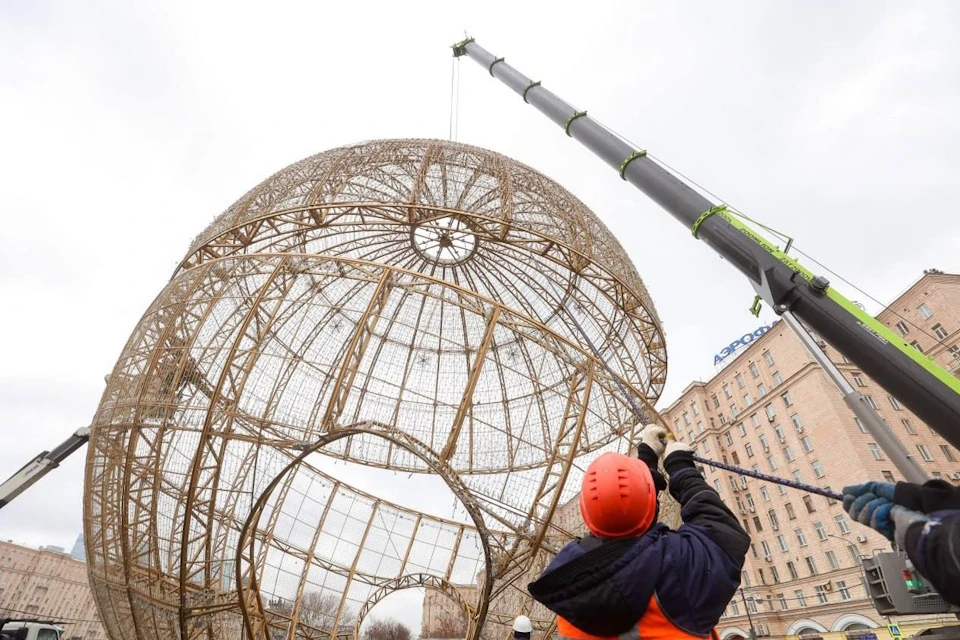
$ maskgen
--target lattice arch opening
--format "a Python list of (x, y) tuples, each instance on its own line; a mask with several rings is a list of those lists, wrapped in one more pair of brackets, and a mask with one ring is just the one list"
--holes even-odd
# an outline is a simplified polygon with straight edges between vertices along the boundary
[[(552, 623), (518, 588), (574, 533), (576, 518), (566, 516), (587, 462), (604, 450), (627, 450), (637, 425), (622, 391), (626, 389), (650, 409), (664, 386), (666, 357), (660, 322), (642, 282), (619, 243), (581, 202), (541, 174), (503, 156), (463, 144), (424, 140), (367, 142), (318, 154), (283, 169), (241, 198), (195, 239), (167, 285), (143, 316), (115, 365), (94, 420), (86, 473), (85, 530), (91, 581), (107, 629), (113, 639), (266, 637), (269, 619), (303, 606), (309, 592), (336, 599), (339, 614), (366, 601), (356, 588), (402, 579), (386, 546), (351, 564), (349, 585), (338, 562), (355, 533), (348, 522), (363, 522), (367, 532), (433, 526), (433, 549), (448, 549), (446, 565), (422, 563), (414, 573), (490, 585), (489, 609), (470, 632), (492, 637), (512, 614), (530, 611), (540, 629)], [(386, 503), (307, 463), (302, 453), (315, 449), (330, 457), (404, 473), (442, 473), (461, 501), (482, 516), (483, 526), (445, 521)], [(353, 636), (337, 619), (331, 628), (284, 626), (288, 638)], [(247, 549), (250, 568), (275, 566), (297, 584), (292, 596), (242, 563)], [(311, 562), (324, 564), (330, 582), (304, 587), (302, 578)], [(343, 521), (339, 530), (315, 526), (325, 510)], [(389, 509), (389, 526), (370, 520)], [(248, 623), (252, 613), (267, 621), (259, 627)]]

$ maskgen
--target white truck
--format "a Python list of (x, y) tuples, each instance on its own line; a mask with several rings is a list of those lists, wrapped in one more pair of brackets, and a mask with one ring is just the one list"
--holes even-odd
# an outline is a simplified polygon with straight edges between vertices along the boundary
[(50, 622), (36, 620), (18, 619), (0, 619), (0, 640), (62, 640), (64, 629)]

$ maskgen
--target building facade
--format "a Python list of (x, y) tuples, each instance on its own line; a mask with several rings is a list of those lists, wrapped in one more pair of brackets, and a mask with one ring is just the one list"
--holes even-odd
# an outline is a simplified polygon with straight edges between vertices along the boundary
[(43, 547), (39, 550), (0, 541), (0, 617), (29, 618), (55, 621), (65, 628), (64, 640), (102, 640), (107, 637), (99, 618), (88, 581), (86, 564), (73, 558), (60, 547)]
[[(787, 326), (779, 322), (737, 355), (710, 381), (692, 383), (662, 415), (678, 437), (695, 448), (700, 456), (834, 490), (871, 479), (902, 480), (884, 453), (843, 402), (840, 395)], [(704, 466), (704, 474), (749, 531), (753, 541), (742, 576), (742, 593), (729, 605), (718, 629), (723, 639), (748, 638), (751, 622), (761, 636), (781, 637), (818, 634), (824, 637), (856, 637), (856, 631), (885, 627), (887, 622), (878, 616), (862, 585), (859, 556), (891, 548), (882, 535), (850, 521), (839, 502)], [(960, 276), (930, 271), (878, 315), (879, 320), (955, 375), (960, 371)], [(960, 483), (960, 453), (831, 346), (819, 343), (855, 388), (859, 390), (930, 475)], [(903, 618), (906, 630), (936, 624), (936, 620)]]

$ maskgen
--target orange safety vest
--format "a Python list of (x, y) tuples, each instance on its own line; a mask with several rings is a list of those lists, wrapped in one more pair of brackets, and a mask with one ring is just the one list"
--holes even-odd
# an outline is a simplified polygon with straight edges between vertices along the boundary
[[(629, 630), (617, 636), (607, 637), (595, 636), (582, 631), (560, 616), (557, 619), (557, 632), (562, 640), (704, 640), (701, 636), (690, 634), (676, 627), (667, 617), (660, 608), (656, 596), (652, 597), (644, 614), (636, 624)], [(714, 640), (720, 640), (715, 628), (709, 636)]]

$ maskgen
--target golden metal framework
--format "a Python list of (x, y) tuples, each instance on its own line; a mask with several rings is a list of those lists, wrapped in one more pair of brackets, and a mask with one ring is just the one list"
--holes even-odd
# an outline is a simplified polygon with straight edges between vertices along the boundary
[[(588, 208), (560, 186), (520, 163), (473, 146), (432, 140), (388, 140), (353, 145), (315, 155), (283, 169), (245, 195), (201, 233), (134, 331), (113, 370), (94, 420), (86, 468), (85, 535), (91, 583), (107, 630), (113, 640), (356, 638), (366, 613), (389, 592), (412, 587), (440, 590), (465, 613), (469, 639), (504, 637), (514, 616), (526, 612), (543, 633), (553, 630), (553, 617), (526, 596), (525, 585), (581, 527), (574, 498), (586, 463), (604, 450), (627, 450), (637, 427), (620, 389), (626, 388), (651, 409), (663, 387), (667, 365), (663, 336), (652, 302), (623, 248)], [(356, 476), (329, 470), (336, 459), (394, 472), (434, 474), (459, 503), (451, 518), (421, 511), (354, 488)], [(474, 596), (459, 592), (462, 584), (477, 584)], [(601, 351), (594, 356), (579, 327)]]

